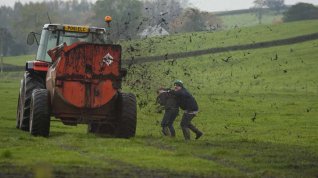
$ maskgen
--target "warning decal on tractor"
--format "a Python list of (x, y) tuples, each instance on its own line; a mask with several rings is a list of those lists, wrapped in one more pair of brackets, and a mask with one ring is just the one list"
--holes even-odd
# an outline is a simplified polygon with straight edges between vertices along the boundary
[(102, 62), (108, 66), (110, 66), (113, 62), (113, 58), (109, 53), (103, 57)]
[(65, 27), (64, 25), (64, 30), (67, 31), (78, 32), (80, 32), (84, 33), (89, 32), (89, 28), (88, 27), (80, 26), (70, 26), (66, 25)]

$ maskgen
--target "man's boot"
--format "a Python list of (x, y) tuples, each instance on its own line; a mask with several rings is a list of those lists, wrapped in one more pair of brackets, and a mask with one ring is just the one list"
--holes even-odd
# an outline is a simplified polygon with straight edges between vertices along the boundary
[(170, 136), (173, 137), (175, 137), (176, 133), (175, 135), (175, 130), (173, 126), (174, 125), (169, 125), (171, 126), (168, 126), (170, 132)]
[(170, 135), (171, 137), (175, 137), (176, 135), (174, 130), (170, 130)]
[(195, 137), (196, 140), (200, 138), (203, 134), (202, 132), (198, 132), (197, 134), (196, 132), (196, 139)]
[(195, 127), (194, 125), (190, 124), (189, 127), (189, 129), (195, 133), (196, 135), (196, 139), (195, 137), (196, 140), (200, 138), (203, 134), (200, 130)]
[(162, 132), (164, 136), (170, 136), (170, 133), (168, 127), (162, 127)]
[(185, 140), (190, 140), (190, 132), (188, 128), (184, 127), (182, 127), (182, 129)]

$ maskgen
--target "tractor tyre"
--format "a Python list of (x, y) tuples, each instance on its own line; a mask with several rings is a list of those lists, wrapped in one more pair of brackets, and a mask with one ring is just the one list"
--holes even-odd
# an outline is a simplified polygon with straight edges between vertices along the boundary
[(23, 114), (22, 110), (23, 112), (22, 105), (23, 105), (22, 102), (22, 91), (24, 91), (24, 79), (21, 80), (21, 81), (19, 93), (18, 100), (17, 108), (16, 123), (16, 128), (19, 129), (20, 129), (20, 121), (22, 120), (21, 118)]
[(17, 115), (17, 120), (19, 116), (19, 121), (17, 121), (19, 123), (19, 127), (20, 129), (25, 131), (29, 131), (30, 111), (30, 106), (32, 94), (33, 90), (38, 89), (43, 89), (45, 88), (45, 84), (41, 76), (34, 72), (25, 71), (23, 80), (21, 81), (21, 85), (19, 99)]
[(30, 133), (35, 136), (40, 136), (47, 137), (49, 136), (50, 126), (50, 101), (49, 94), (48, 90), (44, 89), (35, 89), (32, 94), (31, 102), (30, 107)]
[(137, 112), (136, 99), (135, 95), (128, 93), (129, 94), (123, 93), (119, 93), (118, 104), (118, 124), (116, 128), (116, 137), (121, 138), (129, 138), (134, 137), (136, 132), (137, 118)]
[(20, 123), (20, 113), (21, 115), (20, 110), (21, 110), (20, 107), (20, 95), (19, 93), (18, 100), (17, 110), (16, 121), (16, 128), (19, 129)]

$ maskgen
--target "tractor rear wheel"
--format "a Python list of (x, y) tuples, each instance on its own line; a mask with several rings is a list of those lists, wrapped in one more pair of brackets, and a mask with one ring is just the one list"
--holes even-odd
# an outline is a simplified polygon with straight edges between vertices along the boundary
[(49, 94), (48, 90), (44, 89), (35, 89), (32, 94), (31, 102), (30, 107), (30, 133), (35, 136), (40, 136), (47, 137), (49, 136), (50, 126), (50, 111), (49, 102), (50, 104), (49, 98)]
[(19, 123), (19, 127), (20, 129), (25, 131), (29, 131), (30, 111), (30, 106), (32, 94), (33, 90), (38, 89), (43, 89), (45, 88), (45, 84), (41, 76), (34, 72), (25, 71), (24, 77), (21, 83), (21, 85), (19, 99), (17, 115), (17, 123)]
[(136, 132), (137, 116), (136, 98), (134, 94), (128, 93), (129, 94), (124, 93), (120, 93), (119, 95), (118, 110), (118, 124), (116, 128), (116, 136), (120, 138), (129, 138), (134, 137)]

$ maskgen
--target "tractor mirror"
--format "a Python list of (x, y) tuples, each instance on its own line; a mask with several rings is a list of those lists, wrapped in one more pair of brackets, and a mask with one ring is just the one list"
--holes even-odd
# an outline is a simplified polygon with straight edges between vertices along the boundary
[(30, 32), (27, 37), (27, 44), (29, 45), (33, 45), (34, 43), (34, 41), (35, 37), (34, 32)]

